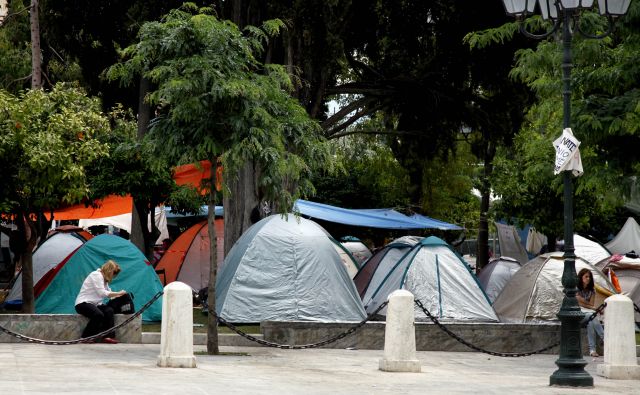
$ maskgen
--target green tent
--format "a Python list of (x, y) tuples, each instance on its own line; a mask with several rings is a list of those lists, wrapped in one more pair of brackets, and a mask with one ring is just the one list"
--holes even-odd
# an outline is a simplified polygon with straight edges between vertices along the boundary
[[(116, 261), (122, 269), (120, 274), (113, 281), (110, 286), (112, 290), (116, 291), (124, 289), (134, 294), (134, 304), (137, 311), (158, 293), (162, 291), (163, 287), (154, 269), (149, 263), (143, 254), (129, 241), (117, 236), (105, 234), (96, 237), (87, 242), (68, 258), (54, 268), (48, 284), (44, 284), (44, 290), (36, 297), (35, 308), (37, 314), (75, 314), (74, 302), (84, 280), (90, 273), (100, 267), (109, 259)], [(159, 298), (143, 312), (142, 317), (143, 321), (160, 321), (162, 312), (162, 298)]]

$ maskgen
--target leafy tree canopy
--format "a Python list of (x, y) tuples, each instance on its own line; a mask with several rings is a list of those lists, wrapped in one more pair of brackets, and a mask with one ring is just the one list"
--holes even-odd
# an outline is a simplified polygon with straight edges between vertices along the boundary
[(89, 187), (85, 169), (92, 162), (108, 154), (108, 146), (94, 138), (97, 133), (106, 133), (110, 126), (108, 118), (102, 113), (98, 100), (87, 97), (81, 89), (65, 84), (56, 84), (50, 92), (31, 90), (16, 96), (0, 90), (0, 154), (1, 182), (3, 187), (0, 191), (0, 212), (7, 213), (17, 212), (31, 213), (58, 207), (62, 204), (76, 204), (88, 195)]
[(304, 109), (289, 95), (292, 85), (286, 70), (280, 65), (265, 65), (258, 61), (256, 55), (262, 52), (265, 41), (284, 27), (280, 21), (268, 21), (260, 28), (249, 26), (242, 32), (231, 22), (221, 21), (204, 9), (198, 9), (192, 4), (186, 4), (182, 9), (171, 11), (162, 21), (146, 23), (140, 30), (139, 42), (123, 50), (124, 61), (109, 69), (108, 78), (121, 80), (125, 84), (132, 82), (136, 75), (144, 75), (158, 86), (149, 96), (150, 103), (158, 108), (159, 115), (152, 124), (150, 134), (157, 139), (159, 147), (175, 158), (197, 159), (222, 157), (225, 168), (225, 177), (233, 177), (239, 167), (248, 160), (256, 161), (262, 169), (259, 185), (264, 190), (266, 200), (275, 202), (283, 210), (289, 210), (298, 195), (314, 192), (309, 180), (313, 170), (312, 165), (330, 166), (327, 145), (317, 137), (318, 125), (308, 117)]
[[(618, 21), (617, 29), (611, 37), (603, 40), (584, 39), (575, 34), (572, 47), (574, 69), (572, 73), (572, 130), (581, 143), (580, 148), (585, 174), (575, 180), (575, 231), (593, 234), (602, 238), (621, 227), (621, 218), (617, 217), (624, 202), (626, 179), (637, 174), (638, 152), (634, 148), (640, 144), (639, 121), (640, 105), (639, 82), (640, 4), (634, 1), (627, 16)], [(505, 216), (518, 218), (520, 223), (532, 223), (540, 230), (551, 235), (562, 235), (562, 178), (552, 175), (554, 152), (551, 142), (561, 134), (562, 127), (561, 48), (558, 40), (550, 39), (540, 43), (535, 50), (520, 50), (517, 55), (517, 64), (511, 76), (528, 84), (537, 94), (538, 102), (527, 114), (527, 125), (520, 133), (514, 150), (500, 152), (496, 165), (494, 185), (497, 194), (502, 196), (501, 211)], [(605, 21), (587, 13), (583, 18), (584, 28), (593, 31), (603, 31)]]

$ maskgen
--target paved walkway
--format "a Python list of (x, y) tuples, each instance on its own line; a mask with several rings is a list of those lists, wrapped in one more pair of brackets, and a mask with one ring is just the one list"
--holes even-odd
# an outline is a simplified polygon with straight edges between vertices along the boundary
[(328, 349), (286, 350), (252, 347), (222, 347), (221, 351), (227, 355), (211, 356), (204, 354), (205, 346), (195, 346), (197, 369), (160, 368), (155, 365), (161, 346), (157, 344), (83, 344), (64, 346), (53, 346), (24, 343), (0, 343), (0, 395), (33, 394), (232, 394), (395, 394), (453, 394), (460, 393), (505, 394), (640, 394), (640, 381), (623, 381), (611, 380), (595, 375), (596, 364), (603, 362), (603, 358), (588, 358), (587, 370), (594, 378), (595, 387), (591, 389), (549, 387), (549, 377), (556, 369), (554, 355), (540, 355), (518, 358), (501, 358), (473, 352), (417, 352), (422, 365), (422, 373), (393, 373), (378, 371), (378, 362), (384, 352), (373, 350), (342, 350)]

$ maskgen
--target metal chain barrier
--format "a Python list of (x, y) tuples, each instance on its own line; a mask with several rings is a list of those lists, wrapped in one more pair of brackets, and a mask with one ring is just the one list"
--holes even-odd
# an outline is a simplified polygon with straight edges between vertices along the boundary
[[(551, 349), (559, 345), (559, 342), (552, 344), (541, 349), (530, 352), (517, 353), (501, 352), (490, 351), (474, 345), (466, 341), (443, 325), (443, 324), (426, 309), (420, 300), (415, 299), (415, 304), (426, 314), (428, 318), (442, 330), (460, 343), (476, 351), (500, 357), (523, 357), (541, 353)], [(586, 322), (587, 323), (594, 319), (600, 311), (601, 312), (606, 306), (606, 303), (602, 303), (589, 318)]]
[(589, 317), (582, 325), (584, 327), (586, 327), (590, 321), (591, 321), (596, 318), (597, 315), (601, 313), (607, 305), (606, 302), (603, 302)]
[(382, 310), (388, 303), (386, 300), (384, 303), (379, 306), (376, 310), (359, 323), (348, 330), (338, 335), (323, 341), (316, 343), (300, 345), (292, 345), (280, 344), (259, 339), (240, 330), (232, 324), (220, 317), (214, 312), (213, 313), (217, 320), (223, 325), (227, 327), (239, 335), (251, 341), (255, 342), (264, 346), (283, 349), (306, 349), (317, 348), (337, 341), (353, 333), (360, 328), (367, 322), (376, 316), (378, 312)]
[(148, 308), (159, 298), (163, 295), (163, 291), (160, 291), (149, 300), (141, 309), (121, 323), (111, 328), (89, 337), (72, 340), (64, 341), (47, 340), (30, 337), (14, 332), (0, 325), (0, 331), (24, 341), (48, 345), (66, 345), (92, 342), (97, 339), (126, 325), (144, 312)]

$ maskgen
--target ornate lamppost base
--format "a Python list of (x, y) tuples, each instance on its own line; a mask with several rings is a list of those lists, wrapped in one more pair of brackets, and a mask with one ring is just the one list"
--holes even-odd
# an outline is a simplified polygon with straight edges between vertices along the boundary
[[(593, 378), (584, 369), (587, 363), (582, 356), (581, 333), (581, 322), (584, 317), (575, 297), (575, 284), (568, 284), (560, 311), (557, 316), (561, 322), (561, 332), (560, 353), (559, 357), (555, 362), (559, 369), (554, 372), (550, 377), (550, 386), (587, 387), (593, 387)], [(565, 260), (565, 271), (564, 276), (569, 276), (575, 272), (575, 258), (571, 256)]]
[[(584, 369), (586, 362), (577, 364), (576, 369), (566, 368), (570, 363), (576, 361), (571, 359), (572, 360), (566, 360), (561, 362), (566, 367), (563, 369), (559, 369), (550, 376), (550, 386), (588, 387), (593, 387), (594, 384), (593, 379)], [(560, 358), (557, 362), (560, 362)]]

